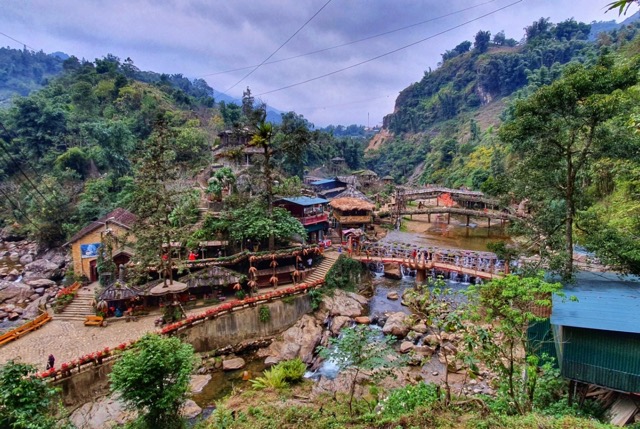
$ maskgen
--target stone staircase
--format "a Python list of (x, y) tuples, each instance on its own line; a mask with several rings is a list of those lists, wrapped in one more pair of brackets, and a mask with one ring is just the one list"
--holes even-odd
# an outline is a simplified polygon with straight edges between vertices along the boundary
[(309, 276), (305, 278), (304, 282), (311, 282), (316, 280), (323, 279), (327, 273), (335, 263), (339, 257), (339, 253), (333, 250), (329, 250), (324, 252), (323, 256), (324, 256), (323, 260), (320, 263)]
[(77, 321), (84, 321), (87, 315), (95, 315), (95, 311), (93, 307), (94, 299), (95, 297), (93, 288), (89, 287), (84, 287), (79, 289), (75, 298), (66, 306), (62, 312), (58, 314), (54, 314), (54, 320)]

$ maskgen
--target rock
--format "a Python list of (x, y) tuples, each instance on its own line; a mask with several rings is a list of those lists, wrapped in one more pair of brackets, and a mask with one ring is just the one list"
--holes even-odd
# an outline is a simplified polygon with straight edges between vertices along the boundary
[(20, 264), (22, 265), (26, 265), (32, 262), (33, 262), (33, 255), (29, 254), (24, 254), (26, 255), (22, 255), (19, 259)]
[(277, 357), (273, 356), (269, 356), (265, 359), (264, 363), (266, 367), (270, 367), (276, 365), (278, 362), (279, 364), (279, 359)]
[(399, 298), (399, 296), (397, 292), (395, 291), (389, 291), (387, 295), (387, 299), (392, 300), (398, 300)]
[(191, 393), (200, 393), (206, 385), (211, 379), (211, 375), (208, 374), (204, 375), (195, 375), (191, 377), (190, 385), (190, 389)]
[(60, 280), (62, 277), (62, 271), (58, 264), (57, 264), (45, 259), (39, 259), (27, 264), (24, 268), (24, 275), (25, 281), (29, 280), (42, 279)]
[(52, 280), (42, 278), (42, 279), (29, 280), (25, 281), (25, 283), (33, 288), (41, 288), (46, 289), (48, 288), (56, 285), (56, 282)]
[(196, 417), (201, 414), (202, 410), (193, 400), (187, 399), (180, 409), (180, 413), (183, 417), (187, 419), (191, 419)]
[(399, 338), (404, 338), (409, 331), (409, 327), (404, 323), (404, 321), (407, 315), (402, 312), (398, 312), (390, 314), (383, 328), (383, 333), (393, 335)]
[(416, 332), (410, 329), (406, 337), (407, 340), (413, 342), (415, 345), (421, 337), (421, 335)]
[(437, 346), (439, 343), (439, 341), (436, 335), (432, 334), (430, 334), (423, 337), (423, 342), (426, 344), (433, 346)]
[(351, 322), (352, 318), (345, 316), (336, 316), (333, 320), (331, 324), (331, 331), (334, 335), (338, 335), (338, 334), (343, 327)]
[(23, 309), (19, 307), (15, 307), (13, 311), (14, 312), (21, 315), (21, 313), (22, 315), (24, 311)]
[(424, 346), (421, 346), (415, 347), (414, 351), (418, 354), (419, 354), (426, 357), (427, 356), (432, 356), (435, 352), (436, 349), (432, 347), (426, 346), (422, 345)]
[(19, 314), (15, 312), (10, 312), (7, 317), (9, 321), (17, 320), (20, 316)]
[(0, 282), (0, 303), (9, 301), (12, 302), (18, 302), (26, 299), (33, 294), (31, 287), (19, 282), (11, 282), (4, 280)]
[(415, 346), (414, 345), (412, 342), (407, 341), (403, 341), (400, 346), (400, 353), (407, 353), (412, 350), (413, 350)]
[(109, 397), (103, 397), (90, 402), (86, 403), (72, 413), (70, 417), (71, 422), (78, 428), (87, 429), (110, 429), (124, 425), (126, 422), (135, 418), (135, 413), (125, 409), (123, 402)]
[(437, 371), (433, 371), (432, 374), (432, 376), (438, 376), (439, 374), (439, 372)]
[(318, 314), (319, 317), (323, 320), (327, 315), (334, 316), (343, 316), (354, 317), (361, 316), (364, 310), (364, 305), (368, 304), (368, 300), (362, 296), (351, 292), (347, 292), (340, 290), (336, 290), (333, 296), (324, 296)]
[(363, 324), (367, 325), (371, 323), (371, 319), (367, 316), (358, 316), (360, 317), (355, 317), (354, 320), (357, 324)]
[(39, 295), (43, 295), (45, 291), (45, 289), (43, 288), (38, 288), (34, 289), (34, 292)]
[(17, 252), (13, 252), (9, 255), (9, 259), (14, 262), (19, 261), (20, 257), (20, 256)]
[(235, 358), (224, 360), (223, 359), (222, 365), (222, 369), (225, 371), (235, 370), (243, 368), (246, 364), (245, 360), (241, 358), (237, 357), (239, 358)]
[(15, 304), (6, 304), (2, 306), (3, 310), (7, 312), (14, 312), (12, 311), (16, 308)]
[(4, 276), (8, 274), (9, 270), (8, 267), (3, 267), (1, 268), (0, 269), (0, 276)]
[(50, 249), (41, 254), (37, 259), (44, 259), (49, 261), (61, 268), (67, 265), (67, 253), (64, 248), (56, 248)]
[(3, 319), (7, 317), (8, 315), (9, 314), (4, 311), (0, 310), (0, 319)]
[(400, 280), (402, 279), (402, 274), (400, 270), (400, 267), (396, 264), (385, 264), (384, 269), (384, 277)]
[(411, 330), (417, 332), (421, 334), (424, 334), (429, 330), (424, 322), (421, 322), (411, 327)]
[(320, 322), (312, 316), (308, 315), (304, 315), (295, 325), (285, 331), (282, 335), (282, 339), (272, 342), (267, 351), (267, 355), (276, 357), (279, 361), (292, 359), (299, 356), (303, 362), (309, 364), (313, 361), (315, 349), (322, 339), (323, 328)]

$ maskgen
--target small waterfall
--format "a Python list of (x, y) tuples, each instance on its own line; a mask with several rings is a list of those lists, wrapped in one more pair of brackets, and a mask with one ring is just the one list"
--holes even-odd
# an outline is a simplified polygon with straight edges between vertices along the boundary
[(462, 283), (465, 284), (470, 284), (470, 278), (469, 274), (466, 274), (466, 273), (462, 275)]
[(403, 279), (416, 276), (416, 270), (403, 266), (405, 265), (400, 265), (400, 271)]
[(18, 283), (22, 281), (23, 277), (24, 276), (20, 275), (16, 278), (17, 279), (13, 281), (16, 283)]
[(454, 283), (458, 283), (458, 272), (454, 271), (451, 271), (449, 276), (449, 280)]
[(475, 280), (475, 284), (477, 284), (478, 285), (483, 283), (482, 279), (480, 277), (476, 277)]

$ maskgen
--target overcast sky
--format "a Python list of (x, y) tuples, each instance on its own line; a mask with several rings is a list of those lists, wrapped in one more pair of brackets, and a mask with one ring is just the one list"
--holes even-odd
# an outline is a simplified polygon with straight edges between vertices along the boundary
[[(317, 126), (360, 124), (373, 126), (381, 123), (384, 115), (391, 113), (398, 93), (412, 83), (420, 80), (426, 70), (436, 68), (443, 52), (466, 40), (472, 41), (477, 30), (488, 30), (493, 34), (504, 29), (506, 36), (520, 40), (524, 33), (523, 28), (542, 16), (557, 22), (570, 18), (583, 22), (621, 20), (614, 11), (605, 14), (605, 6), (610, 0), (243, 0), (0, 0), (0, 31), (34, 49), (48, 52), (61, 51), (90, 61), (110, 53), (123, 59), (130, 57), (139, 69), (204, 78), (213, 89), (239, 98), (248, 85), (258, 98), (277, 109), (298, 112)], [(22, 48), (20, 44), (0, 34), (0, 46)], [(243, 80), (252, 69), (272, 54), (272, 58)], [(412, 27), (375, 38), (370, 37), (408, 26)]]

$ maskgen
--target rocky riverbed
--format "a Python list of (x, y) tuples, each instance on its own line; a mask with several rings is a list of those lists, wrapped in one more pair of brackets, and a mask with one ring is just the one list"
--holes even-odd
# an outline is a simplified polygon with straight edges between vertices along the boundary
[(59, 288), (59, 282), (63, 279), (66, 269), (70, 262), (63, 248), (45, 249), (40, 249), (35, 242), (1, 231), (0, 236), (0, 331), (6, 330), (36, 317), (41, 309), (45, 308), (46, 304), (54, 300)]

